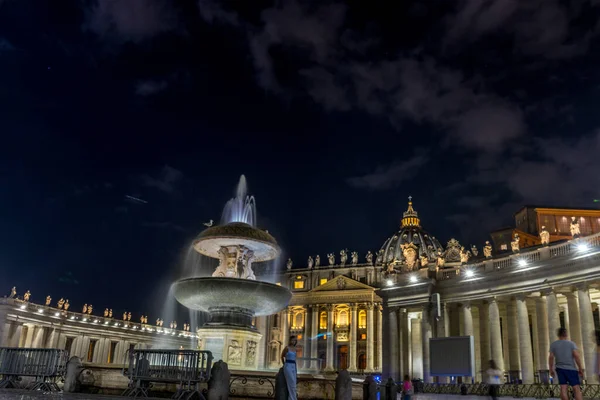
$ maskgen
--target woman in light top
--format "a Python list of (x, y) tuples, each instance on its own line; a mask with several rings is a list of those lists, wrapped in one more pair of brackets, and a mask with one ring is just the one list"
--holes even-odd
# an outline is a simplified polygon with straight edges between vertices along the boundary
[(297, 378), (296, 353), (296, 349), (297, 341), (296, 336), (290, 336), (288, 345), (283, 350), (281, 356), (281, 360), (283, 364), (283, 370), (286, 383), (288, 391), (288, 400), (297, 400), (296, 386)]
[(487, 378), (487, 383), (489, 387), (489, 395), (493, 400), (497, 400), (498, 396), (498, 391), (499, 387), (502, 383), (502, 378), (503, 374), (501, 370), (499, 370), (494, 360), (489, 360), (489, 368), (486, 372)]

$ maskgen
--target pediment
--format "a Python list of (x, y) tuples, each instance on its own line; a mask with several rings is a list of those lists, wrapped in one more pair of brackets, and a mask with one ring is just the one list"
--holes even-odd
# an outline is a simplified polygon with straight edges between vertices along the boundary
[(336, 277), (322, 285), (321, 285), (309, 291), (312, 293), (316, 292), (339, 291), (351, 291), (362, 290), (375, 291), (376, 289), (370, 286), (357, 281), (352, 279), (341, 275)]

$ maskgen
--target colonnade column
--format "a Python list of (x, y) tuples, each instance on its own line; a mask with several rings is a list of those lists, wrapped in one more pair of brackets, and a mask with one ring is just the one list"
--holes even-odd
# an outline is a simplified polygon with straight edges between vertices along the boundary
[(287, 306), (280, 314), (282, 323), (281, 325), (282, 333), (281, 338), (282, 336), (282, 348), (288, 345), (289, 339), (289, 314)]
[[(473, 322), (471, 306), (470, 303), (465, 303), (461, 305), (462, 322), (463, 332), (463, 336), (472, 336), (474, 340)], [(469, 377), (465, 377), (466, 381), (469, 382), (475, 377), (467, 376)], [(475, 346), (473, 346), (473, 350), (475, 350)], [(476, 375), (477, 373), (475, 370), (474, 372)]]
[(382, 378), (386, 379), (390, 377), (397, 381), (398, 379), (399, 344), (398, 335), (401, 333), (398, 329), (398, 321), (397, 317), (398, 309), (394, 307), (386, 307), (384, 310), (383, 325), (383, 339), (388, 346), (383, 354)]
[(498, 369), (504, 372), (504, 360), (502, 348), (502, 339), (499, 307), (496, 298), (491, 298), (488, 303), (488, 312), (490, 324), (489, 328), (490, 340), (490, 345), (491, 359), (496, 362)]
[(549, 343), (551, 343), (557, 339), (557, 333), (560, 326), (560, 312), (558, 304), (557, 295), (551, 290), (541, 293), (546, 296), (547, 301), (548, 319), (548, 329)]
[(410, 357), (411, 353), (409, 332), (410, 330), (409, 326), (408, 313), (407, 309), (403, 308), (399, 310), (399, 339), (399, 365), (400, 379), (403, 379), (404, 375), (409, 375), (411, 366)]
[(598, 383), (598, 378), (595, 372), (595, 367), (593, 364), (596, 357), (595, 329), (591, 303), (588, 288), (585, 286), (579, 286), (578, 291), (579, 307), (581, 323), (581, 330), (583, 345), (583, 351), (585, 351), (585, 359), (588, 360), (588, 368), (586, 368), (585, 373), (586, 379), (588, 383)]
[(334, 307), (331, 303), (326, 306), (327, 310), (327, 337), (326, 342), (327, 346), (326, 355), (326, 364), (325, 371), (334, 371), (334, 338), (334, 327), (333, 323), (334, 317)]
[(508, 349), (510, 366), (509, 367), (510, 377), (511, 381), (517, 380), (520, 372), (520, 359), (519, 336), (516, 306), (512, 300), (507, 303), (507, 317), (508, 321), (506, 325), (506, 331), (508, 331)]
[(533, 356), (531, 342), (530, 327), (526, 300), (526, 296), (520, 296), (515, 299), (517, 312), (518, 324), (519, 348), (521, 362), (522, 380), (523, 384), (534, 384), (534, 373)]
[(423, 353), (423, 380), (426, 384), (431, 382), (430, 373), (430, 357), (429, 340), (432, 336), (431, 322), (430, 321), (429, 304), (423, 306), (422, 311), (421, 328)]
[(316, 360), (318, 357), (318, 335), (319, 323), (320, 305), (311, 305), (312, 313), (311, 339), (310, 356), (313, 360), (311, 364), (311, 368), (315, 369), (319, 368), (318, 361)]
[(377, 311), (377, 364), (376, 371), (382, 371), (383, 365), (382, 359), (383, 357), (383, 322), (382, 305), (376, 305)]
[(373, 319), (374, 313), (374, 305), (371, 303), (367, 305), (367, 372), (373, 372), (374, 368), (374, 317)]
[(350, 356), (349, 365), (349, 372), (357, 372), (357, 326), (358, 322), (357, 315), (357, 308), (358, 310), (357, 304), (350, 304), (351, 312), (351, 322), (350, 345), (349, 358)]
[(480, 346), (480, 362), (481, 370), (486, 370), (488, 365), (491, 358), (490, 339), (490, 330), (489, 307), (485, 301), (479, 308)]
[[(306, 308), (303, 321), (304, 325), (303, 334), (304, 347), (303, 348), (303, 357), (309, 359), (312, 348), (311, 331), (312, 331), (311, 327), (312, 321), (312, 308), (307, 305)], [(305, 361), (302, 363), (305, 369), (310, 367), (310, 361)]]
[(568, 328), (567, 328), (572, 341), (576, 344), (579, 350), (582, 362), (584, 365), (584, 369), (586, 364), (585, 349), (583, 345), (581, 323), (579, 308), (579, 303), (577, 293), (577, 289), (573, 289), (573, 291), (566, 294), (567, 300), (569, 320)]
[(546, 296), (542, 294), (539, 298), (536, 299), (536, 311), (537, 329), (538, 333), (537, 338), (538, 347), (537, 350), (537, 356), (538, 368), (540, 372), (540, 378), (543, 384), (548, 382), (547, 372), (549, 369), (548, 363), (549, 341), (549, 334), (548, 308)]

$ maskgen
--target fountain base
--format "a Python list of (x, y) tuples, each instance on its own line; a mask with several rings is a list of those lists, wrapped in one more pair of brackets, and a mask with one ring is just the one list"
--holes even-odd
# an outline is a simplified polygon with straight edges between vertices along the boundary
[(212, 352), (214, 358), (213, 362), (220, 360), (226, 361), (230, 369), (235, 370), (257, 370), (259, 362), (259, 344), (262, 336), (257, 330), (239, 327), (210, 325), (210, 322), (197, 330), (199, 350), (208, 350)]

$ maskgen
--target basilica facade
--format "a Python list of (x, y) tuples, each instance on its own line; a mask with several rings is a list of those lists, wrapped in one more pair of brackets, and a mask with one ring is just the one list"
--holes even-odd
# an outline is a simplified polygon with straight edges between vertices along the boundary
[[(507, 237), (503, 251), (488, 241), (481, 248), (462, 246), (457, 239), (450, 239), (445, 246), (423, 228), (418, 214), (410, 201), (401, 221), (399, 231), (386, 240), (378, 252), (366, 256), (360, 263), (356, 254), (342, 249), (339, 255), (327, 254), (326, 265), (320, 265), (320, 257), (309, 258), (306, 267), (296, 268), (288, 261), (288, 270), (278, 279), (294, 293), (288, 308), (266, 322), (272, 334), (268, 344), (271, 351), (265, 360), (266, 365), (276, 366), (276, 353), (291, 334), (298, 337), (305, 368), (314, 367), (315, 361), (326, 370), (346, 369), (357, 374), (377, 372), (399, 379), (405, 375), (428, 382), (447, 382), (449, 378), (433, 378), (429, 372), (429, 339), (434, 337), (473, 336), (475, 345), (475, 377), (455, 377), (456, 381), (482, 381), (481, 373), (492, 359), (505, 371), (505, 381), (529, 383), (549, 381), (548, 349), (558, 327), (566, 327), (580, 349), (591, 373), (596, 347), (592, 337), (595, 329), (600, 329), (600, 234), (594, 233), (593, 227), (600, 224), (600, 212), (593, 210), (570, 210), (564, 214), (572, 217), (569, 226), (550, 235), (542, 225), (536, 228), (537, 240), (525, 247), (518, 231)], [(548, 209), (539, 211), (544, 220), (548, 220)], [(589, 227), (583, 233), (580, 226), (583, 221)], [(594, 374), (588, 374), (587, 381), (596, 381)]]

